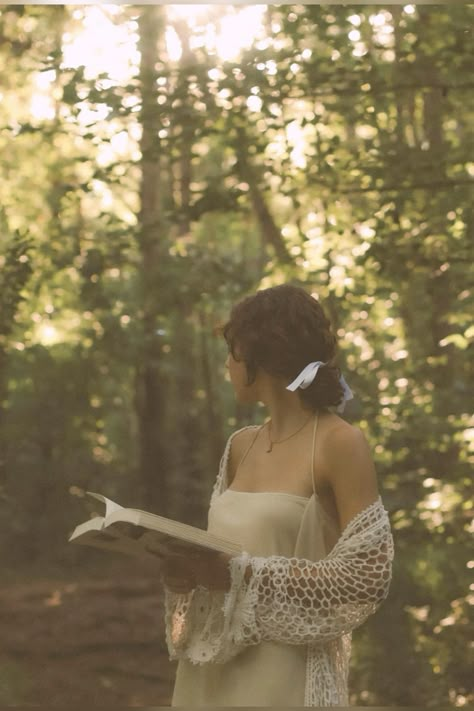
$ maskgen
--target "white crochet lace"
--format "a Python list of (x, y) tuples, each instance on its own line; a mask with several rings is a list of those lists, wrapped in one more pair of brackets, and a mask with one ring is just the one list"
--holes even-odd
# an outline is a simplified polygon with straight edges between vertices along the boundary
[[(187, 595), (173, 594), (165, 585), (165, 611), (166, 639), (171, 660), (186, 659), (194, 664), (227, 662), (247, 647), (267, 640), (307, 645), (305, 706), (348, 705), (347, 686), (352, 630), (362, 624), (379, 606), (388, 594), (394, 550), (388, 515), (379, 496), (376, 501), (355, 516), (344, 530), (330, 553), (323, 560), (313, 561), (304, 558), (273, 556), (262, 558), (244, 553), (230, 560), (231, 586), (230, 591), (209, 591), (200, 586)], [(211, 504), (226, 488), (226, 475), (231, 436), (227, 443), (211, 498)], [(253, 572), (247, 584), (243, 578), (248, 564)]]

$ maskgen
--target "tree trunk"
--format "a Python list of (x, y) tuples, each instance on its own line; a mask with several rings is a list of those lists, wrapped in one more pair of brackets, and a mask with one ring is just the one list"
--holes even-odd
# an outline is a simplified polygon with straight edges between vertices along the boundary
[(212, 473), (210, 474), (210, 478), (217, 474), (217, 469), (223, 450), (225, 444), (221, 419), (218, 414), (219, 410), (219, 401), (215, 389), (215, 379), (213, 376), (213, 371), (212, 364), (216, 362), (215, 358), (214, 349), (210, 348), (209, 339), (210, 327), (205, 311), (201, 309), (199, 312), (201, 340), (200, 338), (201, 366), (205, 393), (206, 421), (207, 437), (208, 444), (207, 451)]
[[(175, 372), (175, 423), (176, 431), (174, 457), (176, 475), (173, 486), (173, 508), (178, 518), (190, 524), (205, 527), (207, 511), (205, 501), (208, 492), (207, 480), (204, 474), (207, 468), (207, 455), (208, 435), (207, 428), (202, 426), (201, 410), (202, 406), (197, 397), (198, 384), (196, 362), (199, 357), (199, 346), (196, 341), (195, 327), (199, 327), (198, 318), (191, 318), (197, 307), (195, 294), (179, 290), (174, 303), (176, 318), (173, 330), (173, 349), (175, 361), (178, 365)], [(179, 212), (173, 227), (178, 238), (189, 234), (191, 230), (190, 218), (191, 182), (193, 177), (192, 150), (200, 118), (194, 110), (194, 98), (189, 86), (189, 77), (198, 62), (189, 44), (190, 34), (188, 24), (177, 20), (173, 25), (179, 37), (182, 49), (176, 91), (184, 105), (178, 113), (172, 124), (179, 153), (174, 160), (176, 189), (179, 205)]]
[(158, 135), (160, 111), (157, 101), (155, 64), (157, 60), (158, 44), (161, 31), (161, 9), (155, 6), (143, 6), (138, 20), (140, 36), (139, 47), (141, 55), (139, 80), (142, 99), (141, 115), (142, 135), (140, 143), (141, 157), (140, 207), (138, 241), (141, 257), (142, 280), (141, 285), (141, 354), (136, 373), (136, 401), (140, 447), (139, 470), (142, 491), (147, 507), (159, 508), (160, 512), (166, 515), (169, 507), (169, 459), (164, 428), (165, 416), (166, 388), (162, 372), (162, 348), (158, 330), (157, 310), (163, 296), (165, 259), (167, 248), (166, 226), (161, 213), (161, 159)]

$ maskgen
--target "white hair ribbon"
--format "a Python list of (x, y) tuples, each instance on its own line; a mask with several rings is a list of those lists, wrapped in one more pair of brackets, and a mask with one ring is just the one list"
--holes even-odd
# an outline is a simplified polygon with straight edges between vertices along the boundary
[[(299, 387), (302, 389), (306, 389), (314, 380), (320, 367), (328, 363), (320, 361), (316, 361), (308, 364), (293, 381), (285, 388), (291, 391), (295, 391)], [(342, 373), (340, 377), (340, 382), (343, 388), (343, 399), (336, 409), (337, 412), (344, 412), (345, 404), (347, 400), (353, 399), (353, 394), (346, 382)]]
[(343, 399), (336, 409), (336, 411), (342, 413), (344, 410), (346, 401), (354, 398), (353, 394), (346, 381), (341, 373), (339, 380), (342, 386), (344, 391), (343, 395)]
[(294, 391), (299, 387), (302, 389), (306, 389), (313, 381), (321, 365), (325, 365), (328, 364), (321, 361), (316, 361), (308, 364), (300, 373), (293, 382), (285, 388), (289, 390)]

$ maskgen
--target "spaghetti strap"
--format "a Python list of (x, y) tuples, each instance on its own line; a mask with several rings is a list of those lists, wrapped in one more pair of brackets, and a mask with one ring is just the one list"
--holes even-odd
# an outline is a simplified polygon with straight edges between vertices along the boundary
[(311, 460), (311, 476), (312, 480), (313, 492), (315, 498), (318, 498), (315, 490), (314, 477), (314, 464), (315, 444), (316, 434), (319, 417), (318, 412), (316, 414), (313, 431), (312, 451)]
[(255, 441), (259, 433), (264, 425), (263, 425), (258, 428), (255, 436), (252, 440), (250, 444), (238, 464), (234, 473), (234, 479), (238, 469), (241, 465)]

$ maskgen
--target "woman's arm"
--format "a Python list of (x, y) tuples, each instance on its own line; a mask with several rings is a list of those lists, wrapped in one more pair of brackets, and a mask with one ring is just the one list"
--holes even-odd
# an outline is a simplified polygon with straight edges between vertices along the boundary
[(339, 518), (340, 530), (343, 531), (352, 519), (360, 512), (377, 499), (379, 495), (375, 468), (368, 443), (361, 430), (344, 422), (330, 431), (326, 437), (324, 447), (324, 466), (323, 477), (334, 493)]
[[(232, 612), (231, 633), (234, 643), (247, 645), (269, 640), (297, 644), (329, 641), (353, 630), (365, 621), (379, 606), (387, 596), (391, 577), (391, 561), (393, 557), (393, 544), (387, 515), (380, 499), (355, 516), (331, 553), (323, 559), (315, 562), (303, 559), (273, 556), (268, 558), (250, 558), (248, 562), (251, 569), (249, 581), (241, 592), (239, 603)], [(231, 569), (236, 561), (231, 560)]]

